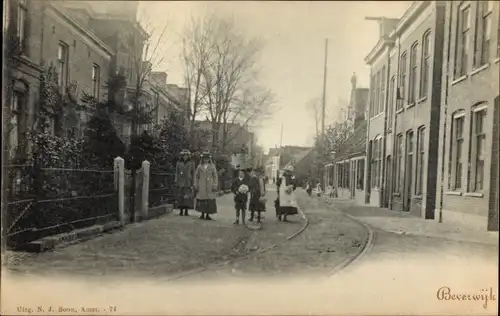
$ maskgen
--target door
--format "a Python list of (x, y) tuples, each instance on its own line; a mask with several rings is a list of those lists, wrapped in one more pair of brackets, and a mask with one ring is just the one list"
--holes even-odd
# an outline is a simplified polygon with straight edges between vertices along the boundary
[(390, 197), (392, 190), (392, 160), (390, 155), (386, 159), (386, 167), (385, 182), (385, 186), (384, 203), (384, 207), (389, 208), (390, 203), (391, 199)]
[(407, 134), (406, 158), (405, 183), (403, 206), (404, 211), (409, 212), (411, 207), (412, 192), (413, 184), (413, 131), (409, 131)]

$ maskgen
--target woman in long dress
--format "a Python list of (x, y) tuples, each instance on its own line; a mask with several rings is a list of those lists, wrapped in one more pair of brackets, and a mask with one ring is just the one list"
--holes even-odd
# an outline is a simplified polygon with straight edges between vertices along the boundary
[(209, 152), (206, 152), (201, 155), (201, 162), (196, 169), (195, 176), (196, 204), (196, 211), (201, 213), (200, 219), (209, 220), (213, 220), (209, 215), (217, 213), (216, 194), (218, 187), (218, 176), (216, 168), (212, 162)]
[(288, 222), (287, 215), (294, 215), (298, 214), (298, 208), (297, 201), (295, 195), (296, 184), (295, 177), (293, 174), (293, 166), (290, 165), (286, 166), (282, 177), (277, 180), (278, 202), (278, 220), (282, 222)]
[(178, 161), (176, 166), (175, 181), (177, 189), (177, 206), (180, 211), (180, 216), (188, 216), (188, 210), (194, 208), (194, 202), (193, 185), (195, 169), (194, 167), (194, 163), (191, 159), (191, 153), (187, 149), (183, 149), (180, 154), (180, 160)]
[(261, 169), (253, 169), (250, 174), (249, 186), (250, 192), (250, 201), (249, 205), (250, 213), (250, 221), (253, 221), (255, 213), (257, 213), (257, 222), (260, 223), (261, 221), (261, 213), (265, 211), (265, 204), (264, 200), (265, 194), (265, 185), (264, 180), (261, 175)]

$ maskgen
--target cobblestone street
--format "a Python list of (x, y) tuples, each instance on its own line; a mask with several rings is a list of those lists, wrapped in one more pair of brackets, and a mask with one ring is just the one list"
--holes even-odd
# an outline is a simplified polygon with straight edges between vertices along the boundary
[[(266, 280), (270, 278), (288, 279), (296, 277), (310, 279), (314, 279), (328, 276), (343, 262), (353, 258), (360, 253), (368, 237), (368, 233), (364, 227), (341, 213), (328, 208), (321, 200), (308, 197), (304, 191), (298, 190), (299, 203), (309, 222), (307, 229), (296, 237), (281, 245), (264, 253), (258, 254), (247, 259), (235, 262), (223, 267), (198, 274), (184, 280), (189, 281), (195, 279), (200, 281), (226, 279), (265, 278)], [(268, 238), (266, 234), (256, 234), (257, 238)], [(286, 225), (295, 226), (296, 223), (278, 225)]]

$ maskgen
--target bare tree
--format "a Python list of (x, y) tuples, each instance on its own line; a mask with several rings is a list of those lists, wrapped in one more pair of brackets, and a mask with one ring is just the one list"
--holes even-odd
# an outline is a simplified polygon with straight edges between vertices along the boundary
[(184, 65), (184, 77), (185, 85), (188, 90), (188, 120), (189, 124), (188, 131), (191, 140), (194, 136), (195, 119), (202, 110), (202, 103), (207, 95), (203, 79), (203, 75), (210, 64), (210, 57), (213, 53), (213, 44), (211, 40), (211, 35), (213, 24), (213, 15), (205, 15), (200, 21), (193, 16), (190, 22), (185, 28), (183, 32), (182, 42), (183, 48), (181, 57)]
[(307, 103), (307, 107), (309, 111), (311, 111), (314, 116), (315, 124), (315, 138), (319, 138), (321, 133), (320, 128), (322, 112), (322, 106), (321, 102), (322, 102), (321, 98), (317, 97), (312, 99)]
[(185, 35), (184, 59), (186, 76), (186, 81), (191, 88), (190, 95), (191, 122), (194, 122), (197, 114), (203, 114), (211, 124), (212, 148), (224, 149), (227, 144), (228, 131), (237, 123), (241, 126), (245, 126), (264, 117), (272, 102), (271, 93), (258, 85), (257, 60), (263, 44), (257, 39), (248, 37), (239, 30), (234, 20), (214, 14), (208, 14), (201, 19), (192, 21)]

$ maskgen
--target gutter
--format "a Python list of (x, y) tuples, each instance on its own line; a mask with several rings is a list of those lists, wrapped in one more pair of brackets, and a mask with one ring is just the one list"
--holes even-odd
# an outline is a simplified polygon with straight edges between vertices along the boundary
[(450, 6), (444, 12), (449, 12), (448, 19), (448, 31), (447, 29), (448, 39), (445, 35), (444, 38), (447, 38), (447, 46), (445, 51), (447, 52), (446, 61), (446, 72), (444, 92), (444, 99), (443, 108), (444, 110), (442, 119), (444, 120), (443, 131), (442, 156), (441, 154), (441, 172), (440, 191), (439, 216), (439, 223), (442, 223), (443, 200), (444, 198), (444, 173), (446, 146), (447, 118), (448, 97), (449, 93), (449, 81), (450, 73), (449, 69), (450, 65), (450, 58), (451, 42), (449, 37), (451, 34), (452, 23), (451, 22), (453, 15), (453, 2), (446, 2), (446, 6)]

